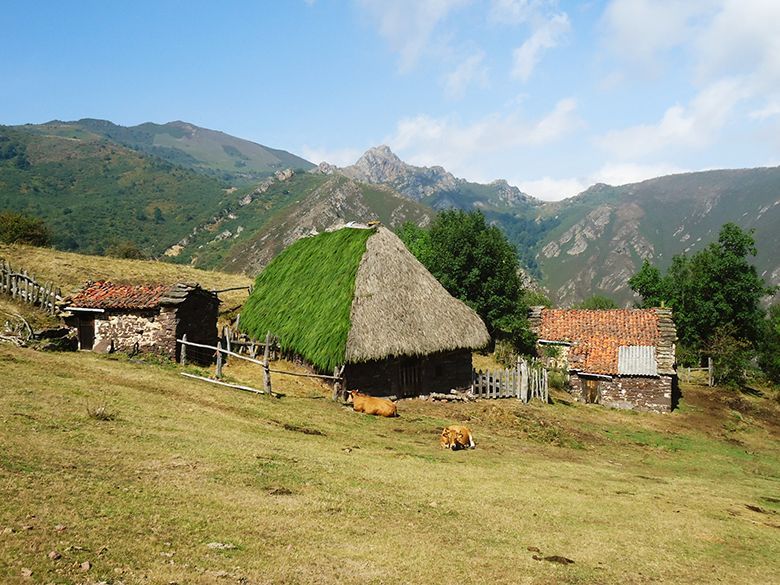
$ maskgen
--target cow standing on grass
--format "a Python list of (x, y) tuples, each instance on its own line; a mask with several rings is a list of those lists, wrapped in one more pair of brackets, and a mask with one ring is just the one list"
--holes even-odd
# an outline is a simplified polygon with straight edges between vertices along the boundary
[(398, 417), (396, 404), (387, 399), (372, 397), (361, 393), (357, 391), (350, 391), (349, 394), (353, 404), (353, 411), (360, 412), (373, 415), (389, 417)]

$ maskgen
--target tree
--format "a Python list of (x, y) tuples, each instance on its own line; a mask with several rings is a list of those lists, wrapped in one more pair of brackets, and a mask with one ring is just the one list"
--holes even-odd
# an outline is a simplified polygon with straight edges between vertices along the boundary
[(601, 295), (593, 295), (580, 303), (573, 308), (579, 309), (598, 310), (615, 309), (619, 308), (615, 301), (608, 297)]
[(517, 349), (530, 350), (534, 341), (527, 322), (527, 308), (522, 298), (523, 291), (519, 273), (519, 263), (516, 251), (501, 230), (495, 226), (488, 225), (483, 214), (478, 211), (468, 212), (457, 210), (447, 210), (440, 213), (427, 230), (408, 224), (401, 229), (399, 235), (412, 252), (451, 294), (471, 306), (486, 323), (491, 336), (510, 340)]
[(7, 243), (15, 243), (26, 244), (36, 246), (45, 246), (49, 245), (51, 237), (50, 232), (43, 219), (33, 217), (18, 213), (6, 211), (7, 212), (0, 212), (0, 242)]
[(759, 366), (769, 379), (776, 383), (780, 383), (780, 304), (776, 303), (770, 307), (767, 313), (767, 318), (764, 324), (764, 331), (761, 342), (759, 345)]
[(153, 214), (154, 222), (158, 224), (165, 222), (165, 220), (161, 210), (159, 207), (155, 207), (153, 211)]
[(629, 286), (643, 298), (642, 306), (658, 306), (663, 303), (672, 308), (681, 345), (689, 349), (705, 350), (716, 332), (728, 326), (731, 336), (755, 346), (760, 338), (763, 325), (763, 312), (760, 305), (761, 299), (775, 290), (766, 285), (747, 258), (757, 253), (752, 232), (746, 232), (733, 223), (727, 223), (721, 229), (718, 240), (692, 256), (680, 255), (674, 257), (671, 265), (665, 275), (646, 261), (640, 270), (629, 281)]
[(111, 244), (105, 251), (105, 255), (117, 258), (130, 259), (144, 259), (145, 257), (143, 253), (134, 242), (127, 241)]

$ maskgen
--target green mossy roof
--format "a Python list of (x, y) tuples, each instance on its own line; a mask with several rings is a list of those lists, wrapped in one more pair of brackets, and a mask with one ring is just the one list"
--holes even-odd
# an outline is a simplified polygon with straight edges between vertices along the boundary
[(241, 313), (240, 328), (253, 337), (263, 340), (268, 331), (279, 338), (282, 350), (298, 354), (319, 369), (328, 372), (344, 363), (347, 340), (351, 325), (350, 316), (355, 287), (355, 278), (369, 238), (376, 232), (372, 229), (347, 228), (301, 239), (285, 250), (266, 267), (256, 280), (255, 286)]

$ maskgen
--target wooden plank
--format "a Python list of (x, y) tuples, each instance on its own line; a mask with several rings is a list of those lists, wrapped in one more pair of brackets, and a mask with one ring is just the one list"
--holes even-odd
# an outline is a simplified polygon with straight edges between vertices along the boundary
[(183, 372), (180, 372), (181, 375), (190, 378), (196, 379), (207, 382), (220, 385), (242, 390), (254, 393), (261, 394), (265, 394), (265, 392), (261, 390), (246, 386), (235, 384), (228, 383), (221, 381), (203, 377)]
[(265, 346), (263, 363), (264, 375), (264, 389), (267, 393), (271, 394), (271, 380), (269, 368), (269, 352), (270, 330), (266, 336), (266, 341)]

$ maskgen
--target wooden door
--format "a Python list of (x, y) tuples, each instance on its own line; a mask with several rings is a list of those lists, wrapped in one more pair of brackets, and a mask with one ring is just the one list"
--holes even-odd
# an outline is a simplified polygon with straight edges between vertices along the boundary
[(79, 316), (78, 327), (79, 348), (83, 350), (92, 350), (94, 345), (95, 333), (95, 327), (94, 316)]
[(587, 378), (583, 380), (583, 388), (584, 398), (586, 403), (600, 403), (600, 399), (599, 380), (597, 379)]
[(421, 392), (422, 378), (422, 368), (419, 360), (404, 360), (399, 365), (399, 389), (398, 393), (399, 397), (419, 394)]

